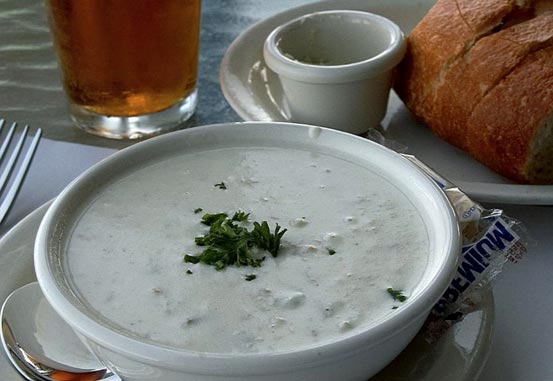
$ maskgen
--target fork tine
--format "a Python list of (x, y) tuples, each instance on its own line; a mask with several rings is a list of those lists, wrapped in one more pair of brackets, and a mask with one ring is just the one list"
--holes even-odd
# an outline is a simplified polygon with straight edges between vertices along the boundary
[[(23, 130), (17, 143), (11, 154), (5, 167), (0, 177), (0, 193), (4, 188), (12, 172), (22, 148), (26, 138), (28, 130), (28, 126), (25, 126), (24, 130)], [(11, 141), (11, 136), (9, 138)]]
[[(0, 148), (0, 162), (1, 162), (5, 154), (14, 134), (17, 124), (18, 123), (12, 123), (12, 124)], [(2, 131), (1, 130), (4, 125), (4, 120), (2, 120), (0, 126), (0, 132)]]
[[(2, 223), (5, 217), (18, 193), (22, 183), (29, 168), (43, 131), (39, 128), (36, 132), (29, 147), (13, 182), (0, 207), (0, 224)], [(28, 126), (26, 126), (18, 143), (18, 145), (23, 142), (28, 130)]]

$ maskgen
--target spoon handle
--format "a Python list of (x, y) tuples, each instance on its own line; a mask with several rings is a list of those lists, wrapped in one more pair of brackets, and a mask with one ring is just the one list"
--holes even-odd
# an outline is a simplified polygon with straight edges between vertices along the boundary
[(109, 380), (103, 377), (106, 375), (106, 370), (101, 370), (83, 373), (74, 373), (56, 370), (47, 376), (53, 380), (60, 381), (96, 381), (101, 380), (106, 381)]

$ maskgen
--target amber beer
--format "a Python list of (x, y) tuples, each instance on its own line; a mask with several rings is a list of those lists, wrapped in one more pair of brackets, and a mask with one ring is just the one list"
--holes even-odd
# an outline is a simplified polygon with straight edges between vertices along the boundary
[(46, 0), (50, 24), (61, 68), (64, 86), (70, 101), (94, 113), (110, 116), (134, 116), (153, 113), (169, 108), (193, 92), (196, 83), (199, 40), (200, 0)]

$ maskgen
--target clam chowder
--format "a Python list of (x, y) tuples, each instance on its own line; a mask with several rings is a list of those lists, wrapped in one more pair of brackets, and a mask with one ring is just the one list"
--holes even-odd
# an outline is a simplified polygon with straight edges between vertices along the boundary
[[(401, 308), (421, 279), (428, 259), (428, 239), (426, 227), (416, 209), (401, 191), (378, 175), (358, 164), (330, 155), (293, 149), (291, 148), (229, 148), (184, 154), (134, 170), (107, 186), (84, 210), (70, 238), (65, 259), (75, 288), (84, 302), (103, 317), (104, 323), (116, 326), (126, 334), (163, 345), (190, 350), (221, 353), (287, 351), (332, 341), (365, 328)], [(250, 249), (257, 258), (265, 257), (258, 267), (229, 265), (219, 270), (209, 264), (185, 262), (184, 255), (197, 256), (207, 247), (196, 245), (195, 238), (207, 235), (210, 227), (200, 222), (206, 213), (227, 213), (230, 218), (237, 211), (248, 213), (247, 220), (234, 223), (251, 231), (255, 222), (267, 221), (272, 233), (277, 224), (286, 230), (276, 257), (256, 246)]]

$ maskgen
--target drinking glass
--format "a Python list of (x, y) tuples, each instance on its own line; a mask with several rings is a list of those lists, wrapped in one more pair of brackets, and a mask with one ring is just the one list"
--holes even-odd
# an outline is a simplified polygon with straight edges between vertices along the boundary
[(90, 133), (104, 137), (120, 139), (135, 139), (149, 136), (175, 129), (193, 114), (197, 103), (197, 73), (201, 0), (46, 0), (47, 13), (61, 71), (63, 85), (68, 98), (71, 117), (78, 127)]

